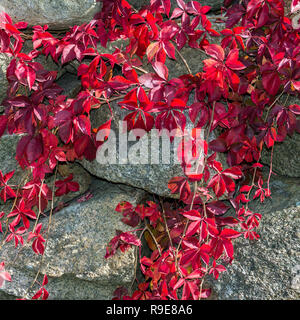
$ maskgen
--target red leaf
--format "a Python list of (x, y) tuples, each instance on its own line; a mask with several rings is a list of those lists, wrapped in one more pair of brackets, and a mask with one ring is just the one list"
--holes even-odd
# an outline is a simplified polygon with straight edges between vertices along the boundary
[(46, 274), (45, 273), (42, 284), (44, 287), (44, 285), (48, 284), (48, 278)]
[(257, 28), (261, 28), (263, 26), (268, 22), (269, 18), (269, 8), (267, 4), (265, 3), (260, 9), (258, 17), (257, 25), (256, 26)]
[(168, 77), (168, 70), (166, 66), (162, 63), (158, 61), (157, 61), (153, 63), (152, 64), (152, 65), (155, 71), (159, 77), (160, 77), (166, 81), (167, 81)]
[(77, 182), (71, 181), (73, 178), (73, 174), (70, 174), (68, 177), (63, 180), (59, 180), (55, 182), (55, 186), (58, 187), (58, 188), (55, 193), (56, 196), (60, 196), (66, 194), (67, 194), (70, 192), (75, 192), (79, 190), (80, 188), (79, 184)]
[(247, 185), (245, 185), (241, 187), (239, 191), (242, 192), (249, 192), (251, 188), (251, 186)]
[(219, 45), (215, 44), (211, 44), (205, 47), (205, 52), (209, 55), (216, 59), (216, 60), (223, 61), (225, 56), (223, 48)]
[(84, 135), (90, 135), (91, 133), (91, 127), (90, 120), (87, 116), (83, 115), (79, 115), (79, 116), (75, 118), (73, 122), (75, 126), (75, 128), (80, 130)]
[(177, 290), (179, 288), (185, 283), (185, 279), (184, 278), (180, 278), (176, 284), (174, 285), (173, 290)]
[(224, 139), (220, 138), (216, 139), (210, 142), (208, 146), (210, 149), (216, 152), (225, 152), (227, 151), (227, 147), (226, 142)]
[(23, 136), (19, 141), (17, 147), (16, 154), (16, 158), (18, 159), (19, 163), (23, 157), (31, 163), (32, 162), (38, 159), (43, 152), (43, 142), (41, 134), (38, 135), (34, 137), (30, 136)]
[(159, 49), (159, 44), (158, 42), (154, 42), (152, 43), (147, 47), (146, 54), (149, 61), (152, 61), (154, 57), (157, 53)]
[(243, 174), (240, 168), (238, 167), (232, 167), (227, 169), (222, 172), (222, 175), (224, 175), (233, 179), (240, 179), (243, 175)]
[(131, 233), (127, 232), (122, 232), (120, 236), (120, 240), (124, 241), (126, 243), (137, 246), (141, 246), (141, 240), (136, 236)]
[(27, 28), (28, 24), (29, 23), (25, 22), (21, 21), (21, 22), (14, 23), (16, 24), (14, 26), (18, 29), (23, 29)]
[(191, 193), (190, 187), (187, 180), (183, 177), (174, 177), (169, 181), (168, 186), (168, 187), (171, 191), (171, 193), (179, 193), (180, 195), (180, 199), (183, 201), (187, 200), (189, 197)]
[(74, 141), (74, 149), (78, 157), (80, 157), (84, 156), (87, 160), (91, 161), (95, 159), (97, 149), (93, 139), (88, 135), (83, 135)]
[(5, 264), (6, 263), (2, 262), (0, 264), (0, 289), (3, 285), (5, 280), (6, 281), (11, 281), (11, 275), (7, 272), (5, 270)]
[[(200, 222), (201, 221), (197, 220), (189, 224), (189, 225), (186, 232), (186, 236), (189, 237), (193, 236), (195, 233), (199, 231), (200, 223)], [(191, 218), (190, 220), (192, 220)], [(204, 236), (203, 238), (205, 238)]]
[(190, 220), (194, 221), (198, 221), (201, 220), (201, 215), (198, 211), (194, 210), (189, 210), (191, 211), (187, 211), (183, 213), (183, 217), (184, 216)]
[(222, 230), (220, 234), (220, 237), (228, 239), (236, 238), (240, 236), (241, 234), (241, 233), (233, 229), (228, 229), (226, 228)]
[(27, 159), (28, 157), (29, 162), (32, 162), (39, 158), (43, 151), (43, 144), (42, 137), (40, 134), (37, 136), (32, 138), (29, 142), (26, 149)]
[(2, 136), (6, 129), (7, 125), (7, 121), (8, 121), (6, 116), (5, 115), (1, 115), (0, 118), (0, 137)]
[(280, 79), (280, 78), (277, 72), (271, 72), (269, 73), (264, 73), (262, 76), (262, 81), (264, 89), (271, 95), (275, 96), (277, 93), (280, 87), (281, 82)]
[(39, 299), (43, 292), (43, 288), (40, 288), (34, 295), (34, 296), (30, 299), (35, 300)]
[(168, 41), (164, 41), (163, 43), (163, 47), (165, 51), (169, 58), (176, 60), (175, 53), (175, 49), (174, 45), (170, 42)]
[(210, 212), (216, 216), (222, 215), (226, 213), (229, 209), (230, 208), (223, 203), (225, 202), (219, 201), (214, 201), (212, 202), (211, 202), (206, 205), (206, 209)]
[(188, 179), (190, 182), (201, 181), (203, 177), (203, 174), (186, 174), (188, 178)]
[[(289, 108), (290, 111), (297, 115), (300, 115), (300, 105), (294, 104), (295, 105), (290, 105)], [(0, 132), (1, 133), (1, 129)], [(1, 137), (1, 134), (0, 135)]]
[(61, 58), (61, 63), (63, 64), (68, 62), (76, 58), (75, 49), (75, 44), (69, 44), (64, 47)]
[(239, 56), (239, 51), (238, 49), (234, 49), (229, 52), (229, 53), (226, 60), (226, 63), (225, 63), (227, 67), (233, 70), (242, 70), (246, 68), (246, 66), (244, 65), (238, 60)]
[(186, 119), (185, 114), (181, 112), (176, 110), (171, 110), (173, 111), (166, 111), (159, 114), (156, 118), (155, 123), (155, 127), (159, 130), (161, 130), (166, 129), (172, 138), (174, 137), (174, 130), (178, 129), (179, 134), (183, 134), (186, 124)]
[(210, 180), (207, 186), (209, 188), (213, 188), (213, 189), (215, 193), (218, 198), (222, 196), (225, 193), (226, 189), (226, 185), (221, 175), (217, 174)]
[(1, 52), (5, 52), (9, 47), (10, 43), (10, 39), (9, 35), (5, 32), (5, 30), (0, 29), (0, 48)]
[(6, 23), (4, 26), (6, 30), (7, 30), (13, 34), (20, 34), (20, 31), (15, 27), (11, 24), (10, 23)]
[(223, 246), (226, 253), (228, 257), (232, 259), (233, 257), (234, 249), (231, 241), (229, 240), (223, 240)]
[(36, 78), (36, 72), (31, 67), (27, 66), (27, 80), (30, 91), (31, 90)]
[(300, 81), (294, 81), (296, 80), (292, 81), (292, 85), (294, 88), (295, 89), (298, 91), (300, 91)]
[(251, 166), (254, 168), (259, 167), (257, 168), (262, 168), (263, 166), (263, 165), (259, 163), (255, 163)]

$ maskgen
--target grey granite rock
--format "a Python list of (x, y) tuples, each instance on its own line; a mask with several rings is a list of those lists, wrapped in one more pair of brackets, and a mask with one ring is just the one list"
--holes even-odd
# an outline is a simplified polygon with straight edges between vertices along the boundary
[(81, 88), (81, 80), (74, 74), (68, 72), (62, 76), (57, 82), (57, 83), (63, 90), (62, 95), (66, 95), (69, 98), (75, 98), (78, 93), (80, 92)]
[(0, 104), (4, 97), (5, 97), (8, 85), (7, 83), (6, 76), (6, 71), (8, 66), (10, 62), (10, 59), (6, 54), (0, 53)]
[[(290, 177), (300, 177), (300, 156), (299, 158), (300, 150), (300, 134), (296, 132), (291, 136), (287, 135), (284, 141), (275, 143), (274, 148), (272, 166), (274, 172), (283, 175)], [(271, 149), (264, 148), (261, 159), (264, 164), (270, 165), (271, 153)], [(296, 104), (300, 105), (300, 95), (296, 96), (290, 96), (288, 100), (288, 105)], [(286, 100), (286, 95), (283, 95), (282, 100), (281, 98), (283, 104)]]
[(217, 281), (212, 281), (213, 291), (213, 299), (230, 300), (292, 300), (300, 298), (300, 231), (299, 227), (300, 219), (300, 180), (278, 176), (271, 181), (272, 199), (267, 199), (265, 203), (261, 204), (256, 203), (254, 206), (256, 212), (262, 213), (262, 218), (258, 232), (261, 238), (257, 241), (250, 241), (246, 239), (239, 238), (234, 241), (235, 254), (235, 258), (231, 266), (229, 265), (227, 271), (221, 274)]
[(9, 14), (15, 22), (21, 21), (25, 21), (29, 23), (29, 26), (48, 24), (49, 28), (55, 30), (68, 28), (74, 25), (79, 25), (86, 22), (89, 22), (100, 9), (101, 8), (100, 3), (95, 0), (22, 0), (24, 1), (16, 0), (2, 0), (0, 4), (0, 11), (3, 11)]
[(18, 165), (18, 164), (15, 158), (17, 144), (20, 138), (19, 136), (15, 135), (4, 134), (0, 139), (0, 170), (5, 174), (16, 169)]
[[(109, 183), (98, 180), (92, 184), (91, 190), (93, 197), (85, 202), (73, 202), (69, 206), (54, 214), (52, 220), (49, 238), (43, 262), (41, 266), (41, 274), (47, 274), (49, 281), (47, 288), (50, 294), (49, 299), (61, 300), (66, 299), (78, 300), (111, 299), (113, 291), (120, 285), (128, 286), (133, 279), (135, 259), (133, 248), (123, 254), (118, 254), (108, 259), (104, 259), (106, 245), (115, 235), (116, 228), (123, 231), (132, 229), (120, 221), (121, 215), (114, 211), (119, 202), (126, 201), (136, 204), (144, 198), (145, 192), (125, 186)], [(16, 253), (8, 243), (0, 250), (1, 261), (6, 261), (6, 270), (12, 274), (12, 282), (6, 282), (0, 291), (9, 296), (21, 297), (32, 282), (39, 267), (39, 259), (30, 248), (26, 247), (20, 252), (17, 261), (12, 263)], [(43, 218), (44, 229), (48, 227), (48, 219)]]
[[(275, 143), (274, 148), (273, 159), (272, 164), (274, 172), (291, 177), (300, 177), (300, 133), (294, 133), (293, 136), (287, 136), (283, 142), (279, 142)], [(269, 150), (265, 149), (262, 153), (262, 161), (269, 165), (271, 156), (271, 147)]]

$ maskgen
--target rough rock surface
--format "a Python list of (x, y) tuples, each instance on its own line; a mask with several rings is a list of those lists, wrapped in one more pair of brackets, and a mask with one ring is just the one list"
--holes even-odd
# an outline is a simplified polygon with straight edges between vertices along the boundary
[(19, 136), (15, 135), (4, 134), (0, 139), (0, 170), (5, 174), (16, 169), (18, 165), (18, 164), (15, 158), (16, 152), (16, 147), (18, 142), (20, 138)]
[(0, 53), (0, 104), (6, 94), (7, 88), (6, 71), (8, 66), (10, 62), (10, 58), (7, 55)]
[(227, 271), (220, 275), (218, 281), (213, 281), (213, 299), (232, 300), (288, 300), (300, 298), (300, 231), (299, 227), (300, 219), (300, 200), (299, 179), (295, 179), (277, 176), (271, 183), (272, 199), (267, 199), (266, 202), (260, 205), (256, 202), (254, 211), (262, 213), (262, 218), (259, 231), (261, 238), (257, 241), (251, 241), (241, 238), (236, 239), (234, 243), (235, 251), (235, 259), (232, 264), (228, 267)]
[[(133, 248), (124, 254), (120, 254), (108, 259), (104, 259), (106, 245), (115, 235), (115, 230), (129, 230), (131, 229), (120, 221), (121, 215), (114, 211), (117, 204), (122, 201), (128, 201), (135, 204), (141, 201), (145, 197), (145, 192), (125, 186), (113, 184), (98, 180), (92, 184), (91, 191), (94, 197), (85, 202), (73, 202), (69, 206), (54, 214), (52, 221), (48, 243), (41, 269), (41, 274), (48, 274), (49, 282), (47, 286), (50, 294), (49, 299), (59, 300), (68, 299), (76, 300), (111, 299), (113, 292), (119, 284), (127, 286), (133, 281), (135, 257)], [(8, 295), (18, 297), (22, 296), (31, 284), (39, 267), (39, 259), (33, 252), (31, 248), (26, 248), (21, 251), (16, 262), (8, 264), (15, 258), (16, 251), (7, 243), (2, 249), (0, 253), (2, 261), (7, 261), (6, 270), (12, 274), (12, 282), (6, 282), (0, 291), (0, 297), (6, 299)], [(44, 222), (44, 227), (47, 228), (48, 220)]]
[[(300, 150), (300, 133), (295, 132), (292, 136), (287, 135), (284, 141), (275, 143), (274, 148), (272, 166), (274, 172), (283, 175), (290, 177), (300, 177), (300, 156), (299, 158)], [(296, 104), (300, 105), (300, 95), (287, 97), (286, 95), (283, 95), (281, 99), (282, 103), (286, 103), (288, 100), (287, 106)], [(271, 153), (271, 148), (269, 149), (264, 148), (261, 159), (264, 164), (270, 165)]]
[(57, 82), (57, 83), (64, 91), (60, 94), (65, 95), (69, 98), (75, 98), (81, 89), (81, 80), (74, 74), (68, 72), (62, 76)]
[(55, 30), (68, 28), (74, 25), (79, 25), (85, 22), (89, 22), (100, 9), (100, 3), (95, 0), (18, 0), (1, 0), (0, 7), (0, 11), (3, 11), (9, 14), (15, 22), (22, 21), (28, 22), (30, 26), (48, 24), (49, 28)]
[[(300, 150), (300, 133), (294, 133), (293, 136), (287, 136), (285, 140), (279, 143), (275, 143), (274, 148), (273, 159), (272, 163), (274, 172), (291, 177), (300, 177), (300, 156), (299, 158)], [(271, 153), (271, 147), (269, 150), (265, 150), (262, 154), (262, 161), (268, 164), (270, 163)]]

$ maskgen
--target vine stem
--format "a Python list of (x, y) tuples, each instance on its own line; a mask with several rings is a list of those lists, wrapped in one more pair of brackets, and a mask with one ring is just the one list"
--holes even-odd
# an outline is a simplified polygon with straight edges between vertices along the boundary
[[(173, 242), (170, 234), (169, 228), (167, 224), (166, 216), (164, 207), (163, 202), (161, 198), (161, 197), (159, 198), (160, 200), (162, 210), (162, 214), (164, 222), (166, 229), (167, 234), (169, 239), (172, 252), (172, 253), (174, 257), (174, 260), (176, 256), (176, 254), (174, 250)], [(175, 265), (177, 265), (177, 261), (175, 260)]]
[[(174, 45), (175, 51), (179, 56), (184, 64), (189, 74), (192, 74), (191, 70), (186, 60), (177, 48), (177, 45), (176, 44)], [(160, 26), (157, 25), (158, 30), (161, 31), (161, 30)]]
[(158, 250), (160, 256), (162, 255), (160, 247), (154, 235), (149, 227), (148, 223), (145, 227), (147, 229), (144, 231), (148, 231), (154, 241), (155, 244)]
[(174, 46), (175, 48), (175, 50), (177, 54), (178, 54), (185, 66), (189, 74), (192, 75), (191, 69), (190, 68), (186, 60), (181, 53), (176, 47), (176, 45)]
[(50, 210), (49, 218), (47, 230), (47, 237), (45, 243), (43, 256), (42, 254), (41, 259), (39, 264), (39, 268), (35, 277), (32, 283), (25, 293), (24, 296), (26, 296), (37, 280), (39, 275), (41, 271), (41, 267), (44, 259), (45, 253), (47, 247), (49, 236), (51, 226), (53, 209), (54, 209), (54, 201), (55, 187), (55, 183), (58, 170), (58, 166), (56, 166), (56, 170), (55, 171), (53, 184), (52, 189), (51, 207)]
[(201, 300), (201, 293), (203, 285), (204, 279), (204, 277), (201, 279), (200, 290), (199, 300)]
[[(137, 273), (138, 255), (138, 248), (140, 248), (136, 246), (135, 249), (135, 255), (134, 270), (134, 274), (133, 279), (131, 283), (129, 288), (129, 292), (132, 293), (132, 290), (135, 280), (136, 282), (137, 276), (136, 277)], [(142, 230), (140, 235), (139, 237), (140, 242), (141, 240), (141, 239), (144, 233), (147, 229), (146, 225)]]
[(35, 224), (33, 228), (33, 231), (32, 232), (34, 233), (38, 222), (39, 220), (40, 215), (42, 210), (41, 209), (41, 196), (42, 190), (44, 183), (44, 179), (43, 179), (40, 187), (39, 196), (39, 210), (37, 218), (35, 222)]
[[(281, 97), (284, 93), (284, 91), (282, 91), (278, 97), (274, 100), (272, 104), (268, 107), (267, 112), (265, 119), (266, 122), (269, 113), (271, 109), (275, 104)], [(289, 98), (289, 95), (288, 96)]]
[[(22, 185), (24, 180), (25, 182), (29, 175), (28, 170), (22, 177), (18, 185), (18, 186), (15, 199), (10, 210), (11, 213), (16, 204), (19, 194), (21, 186), (21, 183)], [(5, 239), (8, 232), (8, 224), (9, 218), (6, 218), (5, 224), (6, 222), (6, 228), (5, 232), (3, 236), (3, 240), (0, 246), (0, 249), (2, 249), (2, 248), (5, 243)]]
[(134, 66), (131, 67), (145, 74), (148, 74), (150, 72), (140, 67)]
[(267, 187), (270, 191), (270, 179), (273, 172), (272, 173), (273, 163), (272, 165), (273, 159), (274, 147), (274, 143), (271, 150), (270, 166), (269, 174), (267, 182)]
[[(255, 167), (254, 170), (251, 184), (250, 189), (247, 194), (246, 197), (247, 200), (249, 200), (251, 192), (255, 183), (255, 178), (257, 171), (257, 167)], [(271, 109), (275, 104), (281, 97), (284, 93), (284, 91), (282, 91), (278, 97), (274, 100), (272, 104), (268, 107), (266, 115), (264, 121), (266, 122), (270, 111)], [(270, 171), (268, 181), (268, 189), (269, 187), (269, 183), (270, 177), (272, 170), (272, 161), (273, 157), (274, 145), (272, 147), (271, 156)], [(263, 141), (261, 141), (260, 145), (259, 156), (257, 162), (259, 162), (261, 158), (261, 156), (263, 145)], [(289, 93), (284, 103), (285, 106), (287, 102), (289, 97)], [(250, 202), (247, 202), (246, 205), (246, 209), (247, 211), (249, 207), (248, 203)]]
[[(183, 234), (176, 250), (176, 261), (178, 261), (178, 255), (181, 245), (186, 233), (188, 226), (189, 223), (187, 222), (184, 229)], [(192, 210), (194, 203), (195, 198), (198, 187), (198, 181), (195, 181), (194, 183), (194, 187), (193, 196), (189, 209), (190, 210)], [(210, 132), (214, 116), (215, 107), (215, 103), (216, 103), (214, 100), (213, 105), (212, 112), (210, 122), (206, 139), (210, 138), (209, 137)], [(201, 158), (199, 157), (197, 161), (196, 170), (197, 173), (199, 168)], [(204, 160), (204, 165), (202, 171), (203, 172), (205, 166), (206, 160), (206, 156)], [(205, 207), (205, 202), (203, 202), (203, 203)], [(206, 213), (206, 210), (205, 211)]]
[[(160, 247), (154, 235), (148, 225), (146, 225), (142, 230), (140, 235), (139, 238), (141, 241), (143, 234), (147, 231), (148, 231), (154, 241), (155, 244), (158, 250), (160, 256), (162, 255)], [(129, 291), (132, 292), (132, 290), (134, 283), (136, 280), (138, 258), (138, 248), (140, 247), (136, 247), (135, 250), (136, 251), (135, 254), (136, 257), (134, 265), (134, 276), (130, 286)]]

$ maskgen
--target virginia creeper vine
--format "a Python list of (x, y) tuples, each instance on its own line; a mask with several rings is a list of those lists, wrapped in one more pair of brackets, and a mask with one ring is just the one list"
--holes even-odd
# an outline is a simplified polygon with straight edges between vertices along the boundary
[[(178, 200), (170, 202), (162, 199), (135, 206), (129, 203), (120, 203), (115, 209), (123, 215), (122, 221), (135, 229), (129, 232), (118, 232), (107, 247), (106, 258), (112, 257), (119, 248), (122, 252), (136, 245), (139, 258), (137, 265), (143, 276), (143, 282), (136, 279), (137, 289), (129, 293), (126, 288), (118, 288), (113, 299), (201, 299), (210, 297), (211, 290), (204, 287), (206, 277), (217, 279), (234, 259), (233, 239), (240, 237), (252, 240), (260, 238), (257, 231), (262, 215), (249, 209), (249, 202), (258, 198), (262, 201), (271, 195), (269, 184), (272, 172), (271, 164), (266, 188), (262, 170), (261, 155), (263, 148), (271, 148), (273, 156), (275, 142), (283, 142), (286, 137), (300, 131), (299, 119), (300, 105), (288, 103), (290, 97), (299, 98), (300, 84), (300, 30), (293, 29), (291, 21), (284, 9), (284, 0), (225, 0), (223, 8), (225, 28), (218, 33), (209, 19), (210, 7), (195, 1), (177, 0), (172, 13), (170, 0), (149, 0), (149, 4), (138, 10), (124, 0), (102, 0), (102, 10), (90, 22), (72, 28), (64, 34), (55, 36), (49, 32), (47, 25), (29, 28), (26, 22), (15, 22), (5, 13), (0, 14), (0, 52), (11, 58), (6, 74), (8, 85), (7, 94), (3, 102), (4, 114), (0, 116), (0, 134), (20, 135), (15, 157), (28, 178), (17, 186), (9, 183), (15, 172), (0, 173), (1, 201), (13, 201), (11, 210), (0, 215), (3, 238), (2, 245), (13, 240), (16, 247), (31, 244), (33, 251), (43, 257), (46, 248), (54, 205), (54, 198), (78, 190), (79, 186), (71, 174), (63, 180), (55, 181), (59, 165), (81, 159), (95, 160), (97, 149), (105, 142), (95, 139), (99, 130), (106, 130), (109, 135), (113, 114), (112, 102), (128, 111), (125, 120), (129, 130), (142, 129), (148, 132), (152, 129), (184, 132), (188, 120), (205, 134), (205, 139), (196, 140), (192, 133), (186, 149), (177, 150), (183, 171), (182, 176), (172, 178), (168, 184), (171, 194), (178, 194)], [(46, 69), (33, 59), (46, 55), (62, 66), (78, 61), (77, 75), (81, 80), (81, 92), (72, 100), (61, 94), (62, 90), (57, 84), (57, 72)], [(32, 284), (39, 287), (32, 293), (27, 292), (23, 298), (48, 299), (46, 274), (39, 283), (40, 270)], [(184, 46), (192, 48), (203, 64), (203, 70), (195, 74), (181, 51)], [(92, 129), (90, 119), (91, 109), (109, 108), (111, 119)], [(176, 53), (187, 72), (170, 80), (166, 60), (176, 60)], [(117, 47), (113, 53), (104, 53), (103, 47), (116, 40), (128, 41), (123, 49)], [(142, 256), (141, 248), (143, 236), (151, 251), (151, 256)], [(189, 150), (196, 156), (196, 171), (192, 173), (192, 159), (183, 156)], [(0, 277), (8, 281), (14, 280), (3, 270), (7, 262), (2, 261)], [(50, 205), (48, 230), (43, 230), (43, 219)], [(33, 42), (33, 51), (25, 53), (24, 40)], [(51, 175), (55, 177), (53, 188), (49, 187), (46, 178)], [(292, 11), (299, 5), (299, 1), (292, 1)], [(226, 164), (220, 160), (222, 153), (226, 158)], [(213, 131), (215, 139), (208, 139)], [(122, 75), (117, 74), (116, 69), (122, 70)]]

